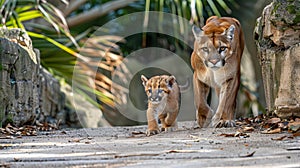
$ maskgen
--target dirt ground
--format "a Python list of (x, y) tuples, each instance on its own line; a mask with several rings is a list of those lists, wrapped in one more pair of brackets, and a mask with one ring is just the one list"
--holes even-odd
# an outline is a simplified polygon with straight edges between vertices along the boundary
[(194, 129), (196, 125), (194, 122), (179, 122), (179, 131), (158, 134), (158, 135), (147, 137), (144, 134), (147, 126), (121, 127), (106, 127), (90, 129), (69, 129), (47, 132), (39, 132), (37, 136), (24, 136), (20, 138), (6, 139), (0, 139), (0, 167), (107, 167), (111, 168), (120, 167), (178, 167), (182, 168), (199, 167), (300, 167), (300, 137), (289, 138), (290, 133), (270, 134), (263, 134), (258, 130), (235, 137), (229, 137), (237, 132), (237, 128), (218, 128)]

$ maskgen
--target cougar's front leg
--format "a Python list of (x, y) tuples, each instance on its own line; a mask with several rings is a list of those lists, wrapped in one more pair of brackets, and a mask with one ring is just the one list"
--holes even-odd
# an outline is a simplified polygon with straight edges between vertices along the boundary
[(211, 117), (213, 112), (212, 110), (207, 103), (207, 97), (209, 93), (209, 86), (198, 80), (196, 73), (194, 73), (193, 83), (194, 87), (194, 102), (196, 109), (196, 115), (198, 124), (202, 129), (202, 127), (206, 127), (209, 125)]
[(239, 78), (237, 77), (238, 78), (233, 78), (226, 81), (222, 86), (220, 90), (219, 97), (219, 104), (215, 115), (213, 116), (211, 124), (212, 127), (233, 127), (235, 126), (234, 117), (236, 105), (236, 99), (239, 87)]
[(157, 111), (153, 110), (155, 109), (149, 108), (147, 111), (147, 116), (148, 128), (146, 132), (147, 137), (148, 136), (157, 134), (161, 131), (159, 131), (159, 127), (157, 121)]

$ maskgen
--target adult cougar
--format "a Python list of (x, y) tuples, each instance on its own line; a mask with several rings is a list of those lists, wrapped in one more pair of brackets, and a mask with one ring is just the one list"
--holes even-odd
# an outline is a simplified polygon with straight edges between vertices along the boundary
[[(193, 25), (192, 31), (195, 37), (194, 48), (191, 58), (191, 64), (194, 71), (193, 79), (194, 89), (194, 98), (196, 109), (197, 121), (200, 127), (205, 127), (209, 126), (216, 127), (230, 127), (235, 126), (234, 117), (236, 105), (236, 99), (240, 83), (240, 64), (244, 46), (244, 39), (242, 30), (239, 21), (233, 18), (227, 17), (222, 17), (220, 18), (213, 16), (206, 21), (206, 25), (201, 29)], [(214, 88), (219, 98), (219, 103), (216, 112), (214, 113), (207, 103), (207, 97), (209, 93), (210, 87)]]

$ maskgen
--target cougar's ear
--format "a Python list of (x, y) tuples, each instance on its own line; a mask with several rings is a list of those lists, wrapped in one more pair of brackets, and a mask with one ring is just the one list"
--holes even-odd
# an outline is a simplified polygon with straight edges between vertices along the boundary
[(145, 87), (148, 80), (144, 75), (141, 75), (141, 76), (142, 83)]
[(173, 76), (171, 76), (167, 78), (166, 82), (168, 83), (168, 87), (172, 88), (174, 83), (176, 82), (176, 78)]
[(203, 30), (200, 30), (202, 29), (198, 27), (194, 25), (193, 24), (192, 31), (193, 33), (195, 38), (197, 39), (198, 38), (203, 35)]
[(233, 25), (231, 25), (226, 31), (226, 35), (228, 40), (231, 41), (234, 37), (235, 26)]

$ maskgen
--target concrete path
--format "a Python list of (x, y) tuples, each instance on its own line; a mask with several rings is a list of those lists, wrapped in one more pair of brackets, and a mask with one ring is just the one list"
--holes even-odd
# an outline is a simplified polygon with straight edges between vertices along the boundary
[(71, 130), (62, 130), (51, 132), (39, 132), (37, 136), (23, 136), (22, 138), (8, 139), (0, 139), (0, 167), (107, 167), (111, 168), (124, 167), (156, 167), (176, 167), (180, 168), (184, 167), (188, 168), (193, 167), (294, 167), (300, 167), (300, 137), (289, 138), (290, 133), (272, 134), (262, 134), (257, 130), (246, 134), (242, 134), (236, 137), (226, 137), (236, 133), (237, 128), (207, 129), (194, 129), (194, 122), (181, 122), (179, 125), (179, 130), (175, 132), (162, 133), (151, 137), (147, 137), (143, 134), (147, 126), (102, 128)]

